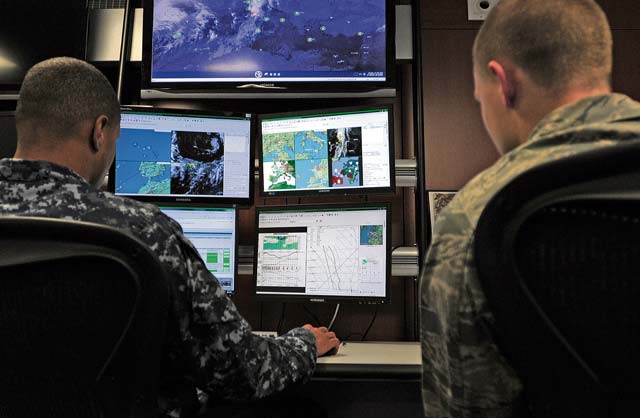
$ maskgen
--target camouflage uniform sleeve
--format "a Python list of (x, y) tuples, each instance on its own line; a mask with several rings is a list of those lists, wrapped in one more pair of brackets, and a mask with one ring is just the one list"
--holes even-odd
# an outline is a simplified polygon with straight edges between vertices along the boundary
[(314, 370), (317, 358), (315, 337), (309, 330), (297, 328), (278, 338), (265, 338), (254, 335), (249, 324), (240, 314), (219, 283), (206, 268), (190, 242), (180, 235), (181, 245), (185, 254), (188, 279), (187, 289), (181, 289), (191, 297), (192, 316), (184, 316), (182, 325), (183, 335), (187, 335), (192, 357), (196, 360), (196, 386), (217, 397), (228, 399), (246, 399), (261, 398), (282, 390), (293, 382), (303, 382), (309, 379)]
[[(421, 285), (420, 294), (421, 330), (421, 342), (423, 371), (422, 395), (425, 418), (441, 418), (458, 416), (453, 409), (456, 396), (461, 396), (459, 361), (460, 355), (455, 337), (458, 333), (456, 312), (460, 297), (460, 286), (464, 272), (464, 261), (466, 250), (465, 240), (461, 234), (447, 233), (441, 235), (435, 234), (426, 259), (424, 281)], [(446, 209), (440, 215), (437, 222), (438, 229), (442, 229), (445, 217), (449, 216)]]
[(473, 256), (473, 228), (467, 216), (460, 210), (463, 202), (457, 202), (444, 210), (436, 223), (436, 233), (426, 261), (425, 283), (421, 283), (421, 329), (423, 376), (423, 405), (426, 418), (448, 418), (467, 417), (490, 418), (511, 417), (513, 402), (521, 390), (520, 382), (498, 351), (492, 338), (493, 317), (489, 310), (477, 276)]

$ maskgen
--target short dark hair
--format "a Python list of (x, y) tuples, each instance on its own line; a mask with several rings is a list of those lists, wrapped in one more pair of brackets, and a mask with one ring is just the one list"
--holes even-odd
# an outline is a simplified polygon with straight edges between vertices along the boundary
[(106, 115), (111, 123), (120, 123), (120, 108), (115, 92), (109, 81), (99, 70), (89, 63), (74, 58), (60, 57), (46, 60), (34, 65), (27, 73), (22, 84), (15, 117), (18, 132), (23, 125), (32, 124), (58, 138), (66, 138), (76, 133), (79, 123), (95, 120), (99, 115)]
[(539, 85), (550, 90), (557, 91), (572, 87), (592, 87), (603, 82), (610, 83), (612, 63), (612, 35), (606, 16), (602, 10), (594, 0), (500, 0), (488, 15), (475, 40), (473, 51), (475, 66), (486, 75), (486, 65), (492, 60), (507, 59), (524, 70)]

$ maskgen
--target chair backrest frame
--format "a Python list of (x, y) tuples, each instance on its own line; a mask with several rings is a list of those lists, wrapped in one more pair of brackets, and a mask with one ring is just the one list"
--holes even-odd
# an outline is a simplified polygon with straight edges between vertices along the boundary
[(168, 308), (169, 293), (166, 272), (155, 254), (142, 242), (127, 232), (107, 226), (79, 221), (32, 217), (5, 216), (0, 218), (0, 249), (0, 269), (60, 261), (66, 262), (92, 258), (110, 261), (120, 266), (128, 274), (127, 278), (113, 278), (125, 280), (135, 289), (135, 299), (127, 320), (95, 378), (95, 385), (88, 389), (99, 399), (104, 416), (152, 416), (157, 413), (156, 394)]
[[(548, 364), (552, 367), (553, 360), (566, 362), (571, 373), (584, 385), (580, 390), (590, 395), (583, 402), (599, 415), (611, 410), (612, 393), (597, 374), (564, 337), (539, 305), (523, 279), (524, 275), (517, 262), (516, 245), (522, 226), (533, 216), (544, 210), (578, 202), (638, 202), (640, 194), (640, 169), (637, 162), (640, 157), (640, 146), (636, 143), (626, 143), (542, 165), (520, 175), (507, 185), (492, 198), (480, 217), (474, 238), (474, 257), (481, 283), (490, 307), (496, 317), (495, 330), (498, 346), (524, 380), (525, 392), (533, 392), (531, 385), (542, 385), (538, 370), (528, 370), (528, 363), (534, 364), (530, 351), (522, 349), (522, 344), (532, 342), (533, 338), (518, 336), (517, 326), (539, 337), (536, 341), (545, 343), (541, 353), (557, 355), (559, 359), (550, 359)], [(560, 398), (554, 400), (561, 402), (563, 394), (557, 394)], [(532, 399), (537, 396), (529, 394)], [(522, 322), (516, 323), (516, 318)]]

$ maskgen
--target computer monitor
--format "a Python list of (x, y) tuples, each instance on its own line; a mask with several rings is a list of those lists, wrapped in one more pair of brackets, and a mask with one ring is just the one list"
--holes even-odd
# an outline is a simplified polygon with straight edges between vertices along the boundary
[(395, 2), (391, 0), (308, 1), (290, 0), (269, 1), (191, 0), (174, 1), (152, 0), (144, 2), (143, 69), (143, 88), (152, 88), (188, 90), (227, 90), (255, 94), (292, 91), (323, 92), (330, 90), (345, 93), (356, 90), (368, 90), (393, 86), (393, 75), (395, 64)]
[(160, 206), (162, 212), (176, 221), (181, 225), (185, 236), (191, 241), (199, 253), (207, 268), (218, 280), (227, 293), (233, 293), (235, 289), (235, 278), (237, 274), (237, 211), (234, 207), (225, 208), (165, 206)]
[(17, 134), (15, 124), (15, 113), (10, 111), (4, 112), (0, 110), (0, 159), (5, 158), (11, 158), (15, 154), (17, 142)]
[(254, 162), (251, 142), (253, 119), (251, 114), (169, 109), (123, 107), (121, 121), (121, 136), (117, 142), (115, 160), (110, 175), (110, 190), (116, 194), (156, 203), (182, 203), (186, 202), (211, 204), (226, 203), (250, 204), (253, 192)]
[(279, 207), (269, 206), (257, 208), (257, 233), (255, 245), (256, 261), (254, 266), (255, 294), (261, 300), (328, 302), (348, 301), (362, 303), (384, 303), (389, 301), (391, 266), (390, 226), (391, 221), (389, 204), (370, 204), (330, 206), (299, 206)]
[(353, 108), (345, 108), (264, 115), (259, 115), (260, 143), (260, 171), (261, 193), (267, 196), (334, 194), (392, 193), (395, 185), (393, 142), (392, 109), (390, 105)]

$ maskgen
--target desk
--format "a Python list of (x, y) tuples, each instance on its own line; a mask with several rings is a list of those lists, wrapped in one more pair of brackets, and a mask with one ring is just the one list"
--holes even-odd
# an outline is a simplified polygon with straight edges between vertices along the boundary
[[(211, 407), (207, 417), (232, 416), (236, 417), (261, 416), (277, 417), (298, 416), (314, 417), (314, 412), (328, 417), (347, 418), (385, 418), (389, 417), (416, 418), (423, 418), (420, 378), (421, 364), (420, 344), (416, 342), (347, 342), (335, 356), (320, 357), (314, 375), (310, 381), (303, 385), (295, 385), (283, 393), (276, 395), (261, 403), (245, 405), (248, 409), (242, 409), (242, 404), (230, 403), (225, 404), (218, 403)], [(245, 411), (251, 411), (256, 415), (250, 415)], [(245, 416), (238, 413), (244, 410)]]
[(315, 372), (310, 382), (298, 389), (295, 399), (310, 399), (322, 406), (328, 417), (354, 418), (391, 417), (414, 418), (423, 418), (421, 395), (421, 363), (420, 342), (348, 342), (340, 347), (338, 354), (319, 358)]
[(338, 353), (332, 356), (320, 357), (313, 378), (335, 378), (419, 380), (421, 375), (421, 355), (419, 342), (348, 342), (344, 345), (341, 345)]

